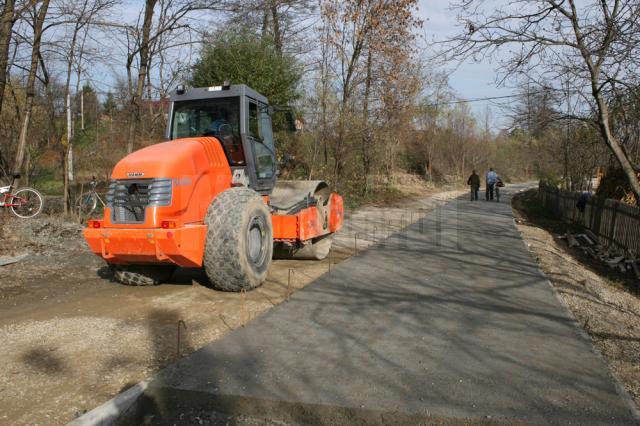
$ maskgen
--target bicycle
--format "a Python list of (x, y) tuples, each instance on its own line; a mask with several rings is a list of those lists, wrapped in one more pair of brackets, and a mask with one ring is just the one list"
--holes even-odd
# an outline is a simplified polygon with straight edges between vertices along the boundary
[[(42, 195), (36, 190), (32, 188), (26, 187), (21, 188), (14, 192), (13, 191), (15, 180), (20, 178), (20, 174), (13, 174), (10, 180), (10, 184), (7, 186), (0, 187), (0, 207), (9, 208), (14, 215), (23, 219), (32, 218), (38, 215), (42, 210), (44, 204)], [(8, 181), (9, 177), (3, 168), (2, 171)]]
[(103, 209), (106, 205), (105, 203), (96, 190), (97, 184), (96, 176), (92, 176), (92, 179), (90, 183), (90, 191), (81, 194), (78, 198), (75, 205), (78, 216), (82, 219), (86, 218), (94, 212), (98, 205), (99, 201)]

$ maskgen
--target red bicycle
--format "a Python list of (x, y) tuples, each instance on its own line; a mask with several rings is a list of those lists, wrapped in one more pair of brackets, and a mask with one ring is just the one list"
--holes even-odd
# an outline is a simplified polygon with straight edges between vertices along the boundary
[[(0, 207), (9, 208), (18, 218), (32, 218), (36, 216), (42, 211), (43, 203), (43, 197), (38, 191), (32, 188), (24, 187), (13, 192), (13, 187), (16, 179), (20, 178), (20, 174), (14, 174), (11, 178), (11, 183), (7, 186), (0, 187)], [(3, 169), (4, 174), (8, 178), (6, 174)]]

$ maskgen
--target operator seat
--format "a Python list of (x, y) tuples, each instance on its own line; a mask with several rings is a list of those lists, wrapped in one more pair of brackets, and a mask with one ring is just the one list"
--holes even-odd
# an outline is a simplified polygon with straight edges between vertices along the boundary
[(233, 133), (232, 128), (228, 121), (223, 119), (219, 119), (210, 124), (210, 129), (211, 129), (210, 133), (220, 140), (229, 162), (231, 166), (244, 165), (245, 163), (245, 158), (241, 143), (238, 136), (237, 138)]

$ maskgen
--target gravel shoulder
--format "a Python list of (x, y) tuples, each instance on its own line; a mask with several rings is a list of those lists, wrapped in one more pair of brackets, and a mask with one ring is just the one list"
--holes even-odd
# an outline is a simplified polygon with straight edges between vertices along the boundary
[(0, 216), (0, 255), (30, 254), (24, 261), (0, 267), (0, 341), (4, 342), (3, 361), (0, 367), (0, 424), (64, 424), (156, 372), (163, 367), (255, 319), (273, 306), (285, 302), (290, 294), (327, 272), (332, 264), (337, 264), (377, 240), (412, 222), (441, 203), (460, 195), (460, 191), (438, 192), (415, 186), (406, 194), (413, 198), (391, 206), (366, 206), (347, 215), (346, 225), (336, 237), (330, 258), (320, 261), (274, 260), (266, 283), (256, 290), (243, 294), (219, 292), (206, 287), (206, 277), (201, 270), (178, 270), (170, 283), (154, 287), (129, 287), (116, 284), (102, 261), (88, 252), (81, 235), (81, 226), (45, 216), (33, 221), (19, 221), (4, 215)]
[(640, 407), (640, 297), (627, 289), (629, 285), (614, 274), (603, 273), (601, 265), (591, 264), (591, 260), (575, 249), (569, 248), (565, 242), (558, 238), (559, 234), (550, 230), (558, 226), (563, 227), (560, 223), (553, 224), (547, 219), (541, 220), (527, 210), (522, 198), (533, 196), (531, 192), (518, 196), (514, 201), (514, 213), (516, 217), (516, 224), (529, 250), (536, 259), (541, 269), (549, 279), (561, 300), (568, 308), (578, 323), (589, 336), (594, 345), (606, 360), (614, 374), (635, 401), (637, 407)]

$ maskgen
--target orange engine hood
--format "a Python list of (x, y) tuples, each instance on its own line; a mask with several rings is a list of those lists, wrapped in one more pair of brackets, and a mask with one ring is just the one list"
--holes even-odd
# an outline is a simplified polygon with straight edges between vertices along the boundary
[(227, 159), (218, 141), (211, 137), (198, 137), (181, 139), (160, 143), (143, 148), (128, 155), (117, 163), (112, 173), (112, 179), (119, 179), (151, 178), (155, 177), (176, 178), (199, 175), (209, 168), (229, 168)]
[[(169, 178), (172, 182), (171, 205), (154, 207), (147, 209), (145, 223), (130, 226), (137, 227), (159, 227), (162, 220), (173, 220), (180, 224), (201, 223), (212, 199), (218, 194), (231, 186), (232, 173), (226, 155), (219, 141), (211, 137), (200, 137), (180, 139), (156, 144), (139, 150), (130, 154), (117, 163), (111, 177), (118, 180), (129, 179)], [(104, 215), (105, 227), (122, 227), (112, 222), (111, 208), (107, 207)]]

